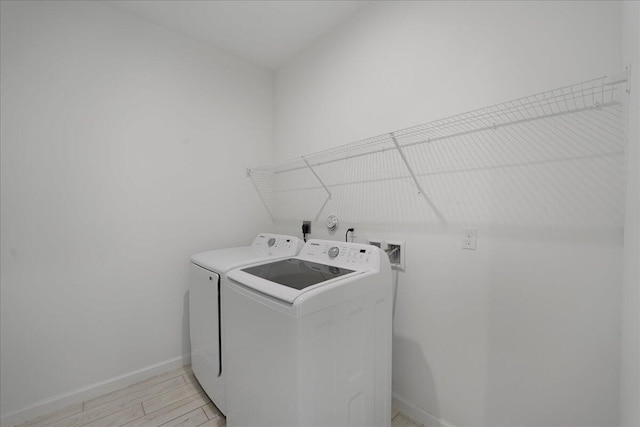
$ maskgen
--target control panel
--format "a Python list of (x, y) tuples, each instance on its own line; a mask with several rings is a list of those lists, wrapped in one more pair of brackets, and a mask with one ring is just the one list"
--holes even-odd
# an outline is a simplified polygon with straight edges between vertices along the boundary
[(295, 255), (303, 243), (299, 238), (291, 236), (273, 234), (261, 233), (254, 240), (252, 247), (259, 250), (268, 250), (269, 254), (277, 255), (278, 254), (285, 255), (289, 253)]
[(362, 269), (366, 270), (376, 268), (379, 263), (379, 249), (369, 245), (356, 243), (318, 240), (313, 239), (308, 241), (300, 252), (299, 257), (310, 261), (352, 269)]

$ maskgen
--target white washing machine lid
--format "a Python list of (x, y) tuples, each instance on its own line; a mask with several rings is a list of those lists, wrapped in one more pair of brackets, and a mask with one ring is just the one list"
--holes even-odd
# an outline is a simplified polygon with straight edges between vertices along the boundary
[(214, 250), (200, 253), (191, 256), (191, 261), (195, 264), (210, 271), (222, 274), (226, 274), (230, 269), (236, 268), (248, 264), (295, 256), (299, 251), (303, 243), (296, 237), (284, 235), (261, 233), (254, 240), (251, 246), (238, 247)]
[(354, 270), (327, 265), (296, 258), (290, 258), (241, 269), (243, 271), (266, 280), (291, 288), (299, 290), (354, 272)]
[(357, 271), (329, 265), (317, 263), (296, 258), (287, 259), (263, 264), (234, 270), (228, 273), (228, 277), (238, 283), (261, 293), (291, 304), (299, 297), (307, 292), (338, 281), (347, 280), (366, 272), (364, 271)]
[(199, 253), (191, 256), (191, 262), (210, 271), (221, 273), (225, 273), (231, 269), (252, 262), (257, 262), (269, 259), (269, 257), (263, 250), (256, 250), (249, 246), (245, 247), (240, 247), (215, 250)]

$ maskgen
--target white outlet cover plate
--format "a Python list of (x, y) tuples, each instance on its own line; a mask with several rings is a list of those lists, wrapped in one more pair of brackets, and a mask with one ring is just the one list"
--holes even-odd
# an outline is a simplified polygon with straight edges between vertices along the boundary
[(464, 249), (472, 250), (476, 250), (477, 246), (477, 228), (463, 228), (462, 247)]

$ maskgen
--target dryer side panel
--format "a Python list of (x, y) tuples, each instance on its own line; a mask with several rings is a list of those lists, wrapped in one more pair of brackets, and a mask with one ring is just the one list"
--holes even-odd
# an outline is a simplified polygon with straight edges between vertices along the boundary
[(225, 387), (222, 372), (219, 290), (220, 280), (219, 275), (191, 263), (189, 282), (189, 311), (192, 369), (198, 381), (212, 401), (221, 411), (225, 414)]

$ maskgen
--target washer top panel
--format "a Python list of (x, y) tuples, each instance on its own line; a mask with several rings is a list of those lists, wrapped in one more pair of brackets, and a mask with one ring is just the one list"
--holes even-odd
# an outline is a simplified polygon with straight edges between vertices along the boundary
[(244, 272), (294, 289), (300, 290), (316, 284), (336, 278), (353, 272), (353, 270), (313, 262), (294, 258), (269, 263), (243, 269)]
[(254, 240), (251, 246), (221, 249), (204, 252), (196, 254), (191, 257), (191, 261), (195, 264), (208, 270), (224, 274), (231, 269), (252, 263), (264, 261), (275, 258), (280, 259), (297, 255), (302, 246), (302, 241), (296, 237), (292, 236), (281, 235), (265, 233), (261, 233)]

